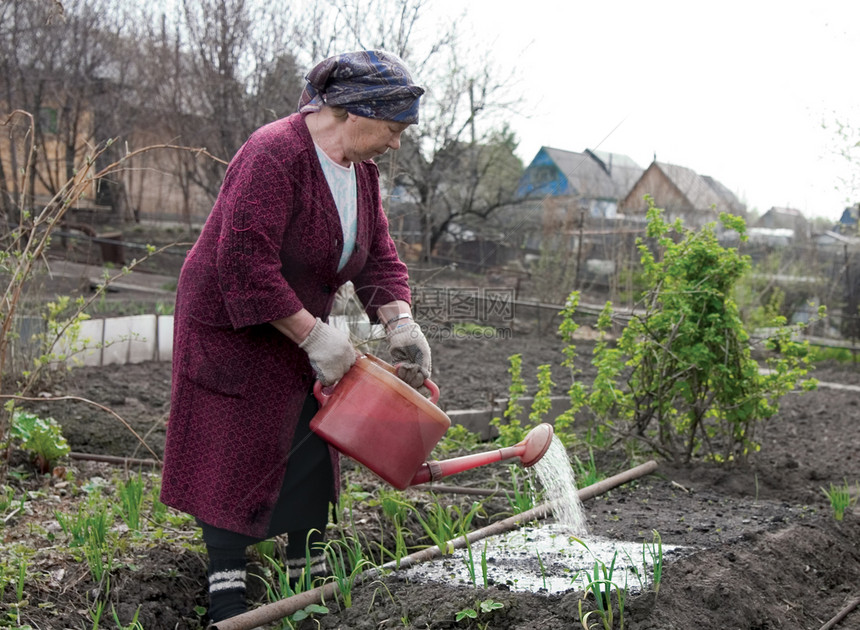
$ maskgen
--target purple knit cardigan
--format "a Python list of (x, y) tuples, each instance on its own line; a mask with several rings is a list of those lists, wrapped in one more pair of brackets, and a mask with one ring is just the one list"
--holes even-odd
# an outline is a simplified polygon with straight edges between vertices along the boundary
[[(168, 423), (161, 496), (164, 503), (195, 516), (213, 526), (256, 537), (264, 537), (280, 489), (301, 407), (314, 378), (306, 354), (267, 322), (288, 316), (303, 308), (324, 319), (330, 312), (338, 286), (351, 279), (369, 316), (375, 321), (377, 308), (395, 299), (410, 302), (407, 271), (397, 255), (381, 205), (377, 167), (372, 161), (356, 164), (358, 221), (355, 250), (343, 270), (336, 271), (343, 243), (340, 219), (302, 115), (296, 114), (265, 126), (254, 133), (232, 160), (213, 210), (183, 266), (178, 285), (174, 321), (174, 349), (171, 409)], [(338, 457), (333, 453), (336, 487), (339, 479)]]

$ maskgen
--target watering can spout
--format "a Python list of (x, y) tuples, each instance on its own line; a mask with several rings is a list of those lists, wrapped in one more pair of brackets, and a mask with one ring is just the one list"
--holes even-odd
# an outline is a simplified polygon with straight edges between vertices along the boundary
[(519, 458), (523, 467), (529, 467), (533, 465), (543, 457), (549, 448), (554, 434), (552, 426), (547, 423), (542, 423), (530, 431), (523, 440), (516, 445), (482, 453), (473, 454), (441, 461), (427, 461), (421, 465), (409, 484), (411, 486), (438, 480), (444, 477), (488, 464), (515, 458)]

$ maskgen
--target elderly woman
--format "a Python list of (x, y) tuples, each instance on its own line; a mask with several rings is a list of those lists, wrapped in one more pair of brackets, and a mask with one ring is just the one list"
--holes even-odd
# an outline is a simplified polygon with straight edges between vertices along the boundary
[(210, 619), (216, 622), (245, 611), (246, 546), (286, 532), (288, 565), (293, 579), (304, 569), (306, 545), (312, 555), (312, 574), (324, 574), (325, 564), (319, 546), (327, 525), (330, 502), (336, 501), (339, 482), (338, 455), (307, 428), (318, 406), (311, 392), (315, 378), (328, 385), (338, 381), (357, 356), (346, 334), (326, 323), (338, 287), (351, 279), (370, 319), (384, 324), (393, 359), (401, 363), (400, 378), (419, 388), (431, 372), (430, 349), (418, 325), (412, 321), (407, 269), (398, 257), (383, 212), (375, 156), (399, 148), (402, 131), (418, 121), (419, 98), (424, 90), (413, 84), (409, 71), (397, 56), (381, 51), (360, 51), (324, 60), (310, 71), (297, 113), (262, 127), (249, 138), (230, 163), (216, 203), (179, 276), (174, 323), (173, 390), (164, 459), (162, 502), (197, 517), (209, 555)]

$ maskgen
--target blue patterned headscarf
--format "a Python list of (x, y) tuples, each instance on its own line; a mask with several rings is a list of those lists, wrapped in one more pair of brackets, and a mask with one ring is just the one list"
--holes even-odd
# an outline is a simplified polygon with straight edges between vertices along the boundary
[(299, 102), (298, 111), (303, 112), (319, 111), (322, 105), (339, 106), (356, 115), (371, 118), (413, 124), (419, 121), (419, 98), (424, 92), (423, 88), (413, 84), (411, 74), (402, 60), (395, 54), (378, 50), (345, 53), (325, 59), (313, 68), (306, 77), (307, 82)]

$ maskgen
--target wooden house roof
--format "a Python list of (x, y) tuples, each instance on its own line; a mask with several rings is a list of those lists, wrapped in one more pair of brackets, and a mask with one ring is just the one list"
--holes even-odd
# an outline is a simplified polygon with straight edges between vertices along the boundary
[[(683, 166), (654, 161), (645, 171), (623, 200), (622, 205), (629, 210), (640, 211), (645, 210), (644, 194), (653, 195), (658, 208), (670, 205), (676, 210), (691, 211), (709, 211), (714, 207), (718, 210), (742, 215), (745, 208), (731, 191), (712, 177), (701, 176), (691, 169)], [(660, 188), (665, 190), (665, 186), (669, 186), (673, 192), (671, 202), (660, 198), (660, 193), (651, 188)], [(664, 183), (661, 187), (654, 186), (657, 181)]]
[(782, 228), (795, 229), (805, 226), (807, 222), (806, 218), (800, 210), (786, 207), (772, 207), (755, 221), (755, 226), (775, 228)]
[(703, 175), (702, 177), (710, 187), (714, 190), (727, 206), (727, 211), (736, 215), (744, 215), (746, 211), (744, 204), (740, 202), (736, 195), (720, 182), (711, 176)]
[(715, 205), (720, 206), (723, 200), (705, 179), (689, 168), (672, 164), (655, 162), (655, 164), (680, 191), (690, 203), (691, 208), (700, 209), (708, 209)]
[(561, 196), (576, 196), (582, 198), (618, 201), (624, 197), (629, 189), (643, 171), (632, 159), (623, 155), (587, 150), (581, 153), (549, 147), (542, 147), (527, 169), (519, 185), (518, 192), (520, 196), (538, 195)]

